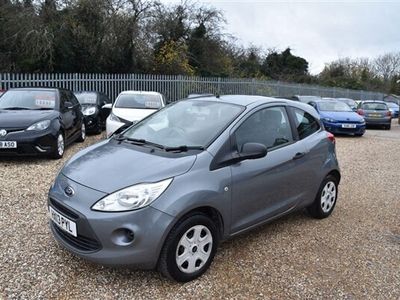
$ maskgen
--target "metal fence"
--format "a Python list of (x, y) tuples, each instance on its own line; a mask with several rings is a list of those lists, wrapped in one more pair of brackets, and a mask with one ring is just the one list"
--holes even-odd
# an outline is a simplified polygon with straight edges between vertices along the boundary
[(121, 91), (128, 90), (155, 91), (162, 93), (166, 96), (169, 101), (175, 101), (186, 97), (191, 93), (209, 93), (222, 95), (227, 94), (239, 94), (273, 96), (289, 97), (295, 95), (313, 95), (325, 97), (344, 97), (359, 100), (375, 99), (382, 100), (385, 94), (359, 90), (354, 90), (338, 88), (330, 88), (314, 85), (298, 84), (250, 79), (220, 78), (192, 77), (177, 75), (128, 74), (89, 74), (67, 73), (60, 74), (54, 73), (38, 73), (30, 74), (0, 73), (0, 89), (7, 89), (17, 87), (38, 87), (42, 86), (66, 88), (75, 91), (99, 91), (104, 93), (114, 100)]

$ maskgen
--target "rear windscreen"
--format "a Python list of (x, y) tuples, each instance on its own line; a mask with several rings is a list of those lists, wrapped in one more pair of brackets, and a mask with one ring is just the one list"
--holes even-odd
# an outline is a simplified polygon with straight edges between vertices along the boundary
[(379, 110), (383, 111), (388, 110), (388, 106), (387, 108), (386, 104), (380, 103), (365, 103), (363, 104), (362, 105), (362, 109), (367, 110)]
[(161, 108), (162, 104), (160, 95), (142, 94), (122, 94), (117, 99), (115, 107), (118, 108), (127, 108), (150, 109), (157, 109)]

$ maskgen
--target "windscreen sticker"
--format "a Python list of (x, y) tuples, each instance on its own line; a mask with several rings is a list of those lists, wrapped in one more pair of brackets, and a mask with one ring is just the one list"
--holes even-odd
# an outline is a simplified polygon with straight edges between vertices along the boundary
[(38, 95), (36, 96), (35, 97), (35, 105), (39, 107), (48, 108), (54, 108), (55, 106), (55, 97), (51, 95)]
[(96, 97), (95, 95), (91, 96), (92, 95), (87, 95), (83, 97), (83, 103), (96, 103)]

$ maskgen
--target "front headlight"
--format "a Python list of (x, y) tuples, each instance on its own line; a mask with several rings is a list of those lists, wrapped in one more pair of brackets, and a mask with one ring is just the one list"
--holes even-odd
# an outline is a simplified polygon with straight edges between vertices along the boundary
[(335, 123), (337, 121), (331, 118), (322, 118), (322, 122), (323, 121), (331, 123)]
[(120, 122), (123, 123), (116, 115), (111, 112), (109, 116), (109, 120), (112, 121)]
[(36, 123), (32, 125), (25, 130), (30, 131), (34, 130), (39, 131), (47, 129), (50, 125), (51, 121), (49, 120), (45, 120)]
[(118, 212), (134, 210), (142, 208), (149, 205), (161, 195), (165, 191), (172, 181), (172, 178), (158, 182), (154, 183), (145, 183), (134, 185), (111, 194), (100, 200), (92, 207), (93, 210), (109, 212)]
[(82, 111), (83, 115), (87, 116), (92, 115), (96, 113), (96, 107), (92, 106), (93, 107), (88, 107), (86, 108)]

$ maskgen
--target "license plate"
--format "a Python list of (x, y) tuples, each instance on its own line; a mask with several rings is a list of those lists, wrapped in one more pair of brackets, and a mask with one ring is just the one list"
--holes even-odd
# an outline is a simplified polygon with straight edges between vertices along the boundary
[(67, 218), (56, 211), (50, 206), (49, 207), (50, 217), (53, 222), (60, 228), (64, 231), (74, 236), (75, 237), (77, 237), (77, 234), (76, 223)]
[(342, 124), (342, 128), (356, 128), (356, 125), (354, 124)]
[(379, 118), (382, 116), (378, 114), (369, 114), (369, 117), (372, 118)]
[(15, 141), (0, 141), (0, 149), (13, 149), (17, 148), (17, 142)]

